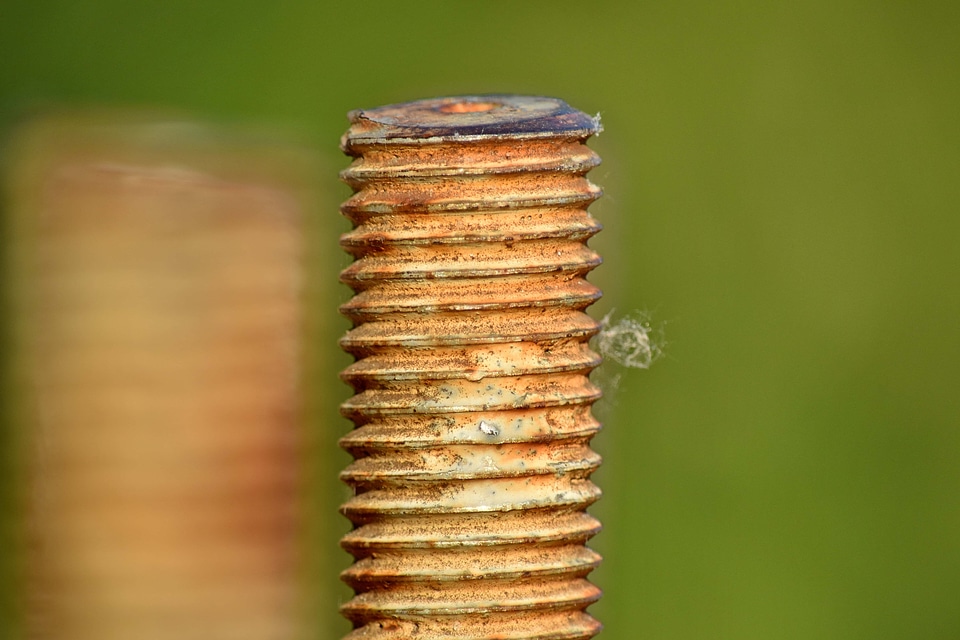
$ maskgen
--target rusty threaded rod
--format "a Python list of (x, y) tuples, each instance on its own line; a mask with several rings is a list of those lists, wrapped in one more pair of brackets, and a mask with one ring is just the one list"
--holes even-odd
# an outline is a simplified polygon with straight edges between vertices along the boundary
[(601, 393), (587, 378), (601, 360), (587, 345), (599, 325), (583, 312), (601, 293), (584, 278), (601, 260), (585, 243), (601, 227), (585, 210), (602, 192), (584, 176), (600, 159), (583, 143), (600, 129), (596, 120), (552, 98), (497, 95), (433, 99), (350, 113), (351, 126), (342, 141), (343, 152), (357, 159), (341, 176), (356, 192), (340, 209), (355, 225), (340, 243), (357, 260), (340, 276), (357, 294), (340, 309), (355, 324), (340, 343), (357, 361), (341, 374), (357, 393), (341, 409), (358, 427), (340, 442), (356, 459), (341, 475), (356, 493), (341, 509), (356, 527), (341, 542), (357, 561), (341, 576), (357, 593), (341, 610), (355, 627), (348, 639), (423, 638), (573, 639), (594, 637), (601, 625), (584, 611), (601, 593), (585, 579), (601, 558), (584, 545), (601, 527), (585, 510), (601, 493), (588, 478), (601, 462), (588, 443), (599, 428), (589, 409)]
[(11, 233), (13, 316), (18, 332), (17, 386), (24, 399), (14, 421), (22, 434), (25, 563), (23, 632), (0, 635), (37, 640), (289, 640), (302, 634), (299, 537), (304, 517), (301, 506), (303, 446), (300, 413), (301, 260), (304, 156), (288, 145), (262, 142), (194, 123), (152, 119), (144, 114), (78, 113), (35, 121), (21, 132), (13, 161)]

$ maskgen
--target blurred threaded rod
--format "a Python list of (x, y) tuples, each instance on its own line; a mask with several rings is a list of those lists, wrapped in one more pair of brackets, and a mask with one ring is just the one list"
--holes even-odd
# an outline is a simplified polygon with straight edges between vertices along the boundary
[(340, 343), (357, 361), (341, 374), (357, 393), (341, 409), (358, 427), (340, 442), (356, 459), (341, 476), (356, 492), (341, 510), (356, 526), (341, 542), (357, 561), (342, 577), (357, 593), (341, 610), (355, 627), (348, 639), (425, 638), (571, 639), (593, 637), (601, 626), (584, 611), (601, 593), (585, 578), (601, 559), (584, 544), (601, 526), (584, 511), (601, 494), (588, 478), (601, 462), (588, 443), (599, 428), (589, 409), (601, 393), (587, 378), (600, 359), (587, 345), (599, 326), (583, 312), (601, 293), (584, 278), (601, 260), (585, 243), (600, 227), (585, 210), (602, 192), (584, 177), (600, 160), (583, 142), (599, 130), (597, 121), (555, 99), (500, 95), (436, 99), (353, 112), (341, 148), (356, 160), (341, 176), (356, 192), (340, 209), (355, 225), (340, 242), (357, 260), (340, 275), (357, 294), (340, 309), (355, 325)]
[(67, 115), (38, 121), (23, 131), (15, 159), (16, 195), (9, 250), (15, 255), (15, 320), (20, 341), (17, 375), (25, 399), (16, 420), (23, 433), (27, 542), (24, 632), (5, 630), (0, 636), (51, 640), (290, 640), (302, 634), (299, 537), (303, 521), (299, 366), (302, 220), (306, 198), (300, 191), (309, 158), (287, 145), (262, 142), (195, 124), (112, 113)]

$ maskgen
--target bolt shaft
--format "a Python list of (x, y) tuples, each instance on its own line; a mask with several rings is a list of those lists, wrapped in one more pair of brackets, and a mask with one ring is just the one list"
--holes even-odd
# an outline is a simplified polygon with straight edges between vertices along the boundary
[(9, 249), (15, 256), (15, 321), (19, 336), (16, 376), (24, 399), (15, 420), (22, 433), (26, 547), (23, 637), (50, 640), (290, 640), (301, 632), (297, 539), (303, 520), (300, 506), (302, 453), (297, 356), (302, 312), (299, 292), (302, 232), (295, 149), (257, 143), (193, 124), (91, 114), (38, 122), (24, 131), (15, 164), (15, 203)]
[(601, 260), (585, 243), (600, 227), (585, 210), (602, 192), (584, 176), (600, 159), (583, 143), (600, 128), (595, 120), (555, 99), (514, 96), (441, 98), (354, 112), (341, 146), (355, 161), (341, 176), (356, 192), (340, 209), (355, 225), (340, 243), (356, 260), (340, 276), (357, 294), (340, 309), (355, 324), (340, 343), (357, 361), (341, 374), (357, 393), (341, 407), (357, 427), (340, 442), (356, 459), (341, 475), (356, 493), (341, 509), (355, 526), (341, 543), (357, 560), (342, 576), (357, 594), (341, 610), (354, 626), (350, 640), (406, 637), (475, 639), (572, 639), (594, 637), (601, 625), (584, 611), (601, 593), (585, 579), (601, 558), (584, 545), (601, 527), (585, 510), (601, 493), (588, 478), (601, 462), (588, 443), (599, 428), (589, 409), (601, 393), (587, 378), (600, 359), (587, 345), (599, 325), (583, 312), (601, 293), (584, 278)]

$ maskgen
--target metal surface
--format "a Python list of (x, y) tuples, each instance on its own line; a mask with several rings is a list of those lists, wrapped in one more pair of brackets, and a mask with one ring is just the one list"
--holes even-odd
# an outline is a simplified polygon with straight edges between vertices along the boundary
[[(13, 250), (17, 250), (16, 321), (20, 329), (25, 402), (21, 424), (30, 490), (23, 498), (28, 513), (23, 632), (0, 636), (53, 640), (287, 640), (301, 635), (299, 583), (303, 444), (299, 414), (302, 212), (295, 187), (283, 178), (286, 148), (212, 142), (212, 130), (205, 144), (171, 136), (170, 124), (128, 124), (108, 118), (79, 118), (38, 124), (28, 135), (20, 162)], [(277, 171), (270, 175), (249, 160), (255, 155), (262, 165), (276, 156)]]
[(585, 510), (601, 493), (588, 478), (601, 462), (588, 443), (599, 428), (589, 409), (601, 393), (587, 378), (600, 359), (587, 346), (599, 325), (583, 312), (601, 293), (584, 278), (601, 260), (585, 243), (600, 227), (585, 210), (602, 192), (584, 177), (600, 160), (583, 142), (598, 130), (597, 121), (556, 99), (498, 95), (436, 99), (353, 112), (341, 148), (356, 160), (341, 176), (356, 192), (340, 209), (355, 225), (340, 244), (357, 259), (341, 276), (357, 295), (340, 309), (355, 325), (340, 342), (357, 360), (342, 376), (357, 392), (341, 409), (358, 427), (340, 442), (356, 459), (341, 476), (356, 492), (341, 510), (356, 526), (341, 542), (357, 561), (342, 577), (357, 593), (341, 610), (356, 628), (347, 638), (568, 639), (593, 637), (601, 625), (584, 611), (601, 593), (585, 578), (601, 559), (584, 545), (601, 527)]

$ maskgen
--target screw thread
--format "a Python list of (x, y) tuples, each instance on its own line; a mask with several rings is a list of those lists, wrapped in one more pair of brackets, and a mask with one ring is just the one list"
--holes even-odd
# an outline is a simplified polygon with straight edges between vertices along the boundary
[(600, 359), (587, 345), (599, 325), (583, 312), (601, 293), (584, 278), (601, 260), (585, 243), (600, 227), (585, 210), (602, 192), (584, 177), (600, 160), (583, 142), (598, 129), (594, 120), (554, 99), (492, 96), (481, 98), (446, 98), (355, 112), (341, 146), (356, 160), (341, 176), (356, 192), (340, 209), (355, 225), (340, 243), (356, 260), (341, 277), (357, 294), (340, 309), (355, 324), (340, 343), (357, 361), (341, 374), (357, 393), (341, 409), (358, 427), (340, 441), (356, 459), (341, 475), (356, 493), (341, 509), (356, 527), (341, 542), (357, 561), (341, 576), (357, 593), (341, 610), (355, 627), (350, 640), (403, 637), (572, 639), (593, 637), (601, 626), (584, 611), (601, 593), (585, 579), (601, 558), (584, 545), (601, 527), (585, 510), (601, 493), (588, 479), (601, 461), (588, 445), (599, 426), (589, 408), (601, 393), (587, 378)]
[(199, 640), (283, 640), (301, 633), (298, 536), (303, 523), (299, 386), (301, 202), (293, 157), (287, 148), (243, 143), (191, 124), (184, 132), (204, 131), (202, 137), (172, 135), (181, 128), (131, 117), (76, 116), (39, 122), (24, 131), (22, 156), (15, 157), (17, 206), (13, 208), (14, 316), (18, 338), (17, 385), (25, 399), (14, 419), (23, 439), (25, 571), (23, 631), (0, 636), (53, 640)]

